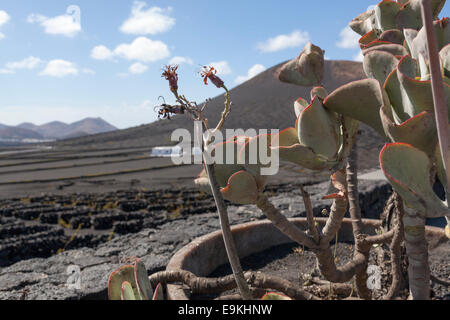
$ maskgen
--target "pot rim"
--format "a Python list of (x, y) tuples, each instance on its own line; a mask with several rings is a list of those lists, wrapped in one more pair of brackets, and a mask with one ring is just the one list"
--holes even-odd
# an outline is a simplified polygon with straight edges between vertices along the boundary
[[(167, 265), (166, 271), (189, 270), (186, 266), (194, 259), (199, 259), (198, 255), (202, 248), (205, 244), (212, 243), (220, 243), (223, 245), (222, 231), (218, 230), (195, 239), (185, 246), (176, 252)], [(281, 234), (269, 220), (260, 220), (262, 221), (250, 222), (236, 225), (231, 228), (232, 235), (236, 238), (236, 235), (246, 235), (250, 230), (254, 230), (260, 228), (268, 228), (274, 231), (272, 234), (264, 233), (263, 238), (273, 237), (277, 233)], [(171, 284), (167, 286), (167, 296), (169, 300), (189, 300), (188, 293), (184, 290), (182, 285), (177, 285)], [(440, 239), (443, 238), (447, 239), (445, 235), (444, 229), (431, 226), (426, 226), (426, 234), (432, 237)], [(363, 225), (367, 228), (374, 230), (382, 225), (381, 220), (369, 219), (362, 219)], [(240, 255), (241, 259), (254, 253), (263, 251), (275, 246), (294, 242), (292, 240), (283, 235), (285, 240), (279, 240), (280, 243), (274, 243), (267, 247), (248, 254)], [(289, 220), (297, 225), (303, 225), (307, 224), (307, 218), (291, 218)], [(351, 228), (352, 220), (344, 217), (340, 231), (343, 231), (344, 227)], [(315, 218), (315, 221), (321, 226), (325, 225), (328, 218)]]

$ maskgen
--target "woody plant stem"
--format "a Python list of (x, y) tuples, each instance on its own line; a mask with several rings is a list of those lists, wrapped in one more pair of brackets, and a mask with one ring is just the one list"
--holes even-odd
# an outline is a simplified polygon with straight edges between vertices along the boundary
[[(202, 150), (206, 173), (207, 173), (213, 195), (219, 216), (222, 233), (227, 254), (234, 276), (238, 288), (243, 299), (244, 300), (252, 300), (253, 298), (245, 277), (243, 271), (232, 234), (230, 226), (226, 204), (222, 195), (219, 184), (216, 178), (215, 167), (208, 158), (208, 154), (203, 150), (211, 144), (211, 137), (207, 137), (205, 142), (202, 137), (200, 142), (198, 141), (199, 145), (202, 146)], [(231, 103), (229, 96), (229, 92), (225, 86), (223, 86), (226, 92), (226, 97), (225, 108), (220, 121), (215, 130), (216, 131), (221, 129), (230, 111)], [(199, 113), (198, 118), (202, 120), (204, 131), (208, 130), (208, 121)], [(174, 93), (178, 101), (181, 100), (176, 91)]]

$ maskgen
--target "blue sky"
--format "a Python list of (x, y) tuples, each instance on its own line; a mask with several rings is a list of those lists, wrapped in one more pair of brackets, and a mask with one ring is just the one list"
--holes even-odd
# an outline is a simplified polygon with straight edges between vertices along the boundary
[[(377, 1), (370, 0), (322, 1), (286, 0), (243, 1), (181, 0), (151, 1), (115, 0), (57, 0), (13, 0), (0, 3), (0, 123), (11, 125), (27, 122), (41, 124), (55, 120), (73, 122), (86, 117), (101, 117), (120, 128), (124, 128), (154, 121), (156, 116), (153, 110), (161, 94), (169, 103), (172, 99), (166, 81), (161, 78), (161, 67), (174, 61), (180, 64), (180, 91), (192, 100), (202, 101), (222, 93), (214, 87), (203, 85), (198, 73), (202, 65), (214, 63), (229, 88), (274, 65), (297, 56), (308, 39), (325, 49), (327, 59), (356, 60), (360, 51), (355, 44), (357, 36), (345, 30), (347, 23)], [(448, 3), (440, 16), (449, 16)], [(67, 10), (71, 5), (75, 10)]]

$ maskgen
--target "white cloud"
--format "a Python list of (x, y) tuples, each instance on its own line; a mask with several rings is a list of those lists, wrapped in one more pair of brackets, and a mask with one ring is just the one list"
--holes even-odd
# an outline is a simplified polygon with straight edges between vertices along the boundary
[(10, 22), (10, 17), (7, 12), (6, 12), (2, 10), (0, 10), (0, 27), (7, 23), (9, 20)]
[(114, 51), (116, 55), (129, 60), (135, 60), (147, 63), (157, 61), (169, 57), (170, 53), (169, 49), (166, 44), (160, 41), (154, 41), (149, 39), (145, 37), (138, 37), (130, 44), (122, 44), (116, 47)]
[(141, 63), (137, 62), (129, 67), (129, 72), (132, 74), (141, 74), (147, 71), (149, 67)]
[(354, 49), (359, 48), (359, 45), (360, 35), (355, 32), (348, 26), (341, 30), (340, 35), (340, 39), (338, 43), (337, 41), (337, 45), (339, 48), (348, 49)]
[(46, 67), (39, 75), (48, 76), (62, 78), (71, 75), (76, 75), (80, 74), (76, 66), (71, 62), (63, 60), (53, 60), (48, 63)]
[(364, 57), (361, 51), (358, 54), (353, 57), (353, 61), (360, 62), (364, 61)]
[(255, 64), (254, 66), (250, 68), (247, 75), (245, 76), (239, 76), (235, 79), (235, 83), (240, 84), (249, 80), (253, 78), (257, 75), (266, 70), (266, 69), (267, 68), (260, 64)]
[(28, 16), (27, 21), (29, 23), (37, 23), (41, 25), (44, 29), (46, 33), (54, 35), (63, 35), (67, 37), (73, 37), (82, 30), (81, 25), (79, 13), (79, 7), (69, 7), (67, 10), (67, 14), (62, 15), (50, 18), (40, 14), (32, 14)]
[(13, 74), (16, 72), (10, 69), (0, 69), (0, 74), (4, 75), (5, 74)]
[(169, 62), (170, 65), (176, 65), (187, 64), (191, 65), (193, 64), (193, 60), (191, 58), (187, 57), (175, 56)]
[(94, 47), (91, 53), (91, 57), (94, 59), (99, 60), (112, 60), (114, 56), (114, 52), (113, 52), (105, 46), (104, 45), (101, 45)]
[(43, 62), (40, 58), (36, 58), (36, 57), (31, 56), (21, 61), (15, 62), (10, 62), (6, 64), (6, 68), (10, 70), (25, 69), (30, 70), (34, 69), (40, 64)]
[[(10, 21), (10, 17), (6, 11), (0, 10), (0, 27), (1, 27), (9, 21)], [(5, 35), (4, 34), (0, 32), (0, 40), (4, 39), (5, 37)]]
[(291, 34), (285, 35), (279, 35), (273, 38), (271, 38), (264, 42), (257, 45), (258, 49), (263, 52), (274, 52), (284, 50), (290, 48), (299, 47), (303, 44), (307, 43), (309, 40), (309, 34), (310, 33), (298, 30), (294, 30)]
[(159, 7), (152, 7), (145, 10), (147, 3), (140, 1), (135, 1), (133, 5), (130, 17), (124, 22), (120, 28), (120, 31), (127, 34), (140, 35), (146, 35), (150, 34), (153, 35), (170, 30), (175, 24), (175, 19), (168, 15), (172, 10), (172, 8), (163, 9)]
[(90, 75), (94, 75), (97, 73), (93, 70), (88, 68), (83, 68), (81, 72), (84, 74)]
[(217, 62), (212, 62), (207, 65), (213, 67), (217, 71), (217, 75), (224, 75), (231, 74), (232, 72), (231, 68), (229, 66), (227, 61), (221, 61)]

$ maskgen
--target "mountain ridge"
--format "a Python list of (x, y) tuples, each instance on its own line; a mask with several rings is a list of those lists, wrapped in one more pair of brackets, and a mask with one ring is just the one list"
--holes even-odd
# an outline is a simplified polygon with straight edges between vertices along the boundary
[(16, 126), (8, 126), (0, 123), (0, 140), (4, 140), (22, 142), (25, 140), (36, 140), (40, 141), (49, 140), (60, 140), (68, 138), (79, 137), (87, 135), (96, 134), (114, 131), (118, 129), (101, 118), (91, 118), (89, 117), (69, 124), (59, 121), (54, 121), (39, 125), (29, 122), (22, 123)]

